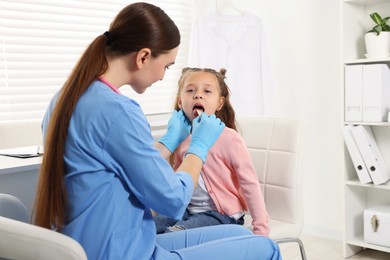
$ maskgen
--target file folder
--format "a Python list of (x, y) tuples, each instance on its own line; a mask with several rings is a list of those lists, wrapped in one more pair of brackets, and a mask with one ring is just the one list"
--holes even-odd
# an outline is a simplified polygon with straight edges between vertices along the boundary
[(346, 65), (345, 68), (345, 103), (344, 101), (345, 107), (345, 121), (363, 121), (363, 65)]
[(388, 113), (390, 110), (390, 70), (387, 64), (367, 64), (363, 66), (363, 121), (368, 122), (384, 122), (388, 120)]
[(42, 156), (44, 152), (44, 150), (42, 146), (27, 146), (23, 147), (19, 147), (6, 149), (0, 149), (0, 156), (6, 156), (20, 158), (29, 158)]
[(367, 168), (361, 155), (358, 147), (354, 140), (350, 131), (354, 126), (352, 125), (345, 125), (343, 129), (343, 134), (345, 143), (355, 169), (358, 177), (359, 181), (364, 184), (373, 182), (372, 181), (372, 180), (369, 173)]
[(376, 142), (370, 126), (363, 125), (359, 125), (349, 129), (356, 143), (369, 173), (372, 180), (375, 185), (382, 184), (386, 182), (390, 179), (390, 172), (388, 167), (386, 164), (382, 154)]

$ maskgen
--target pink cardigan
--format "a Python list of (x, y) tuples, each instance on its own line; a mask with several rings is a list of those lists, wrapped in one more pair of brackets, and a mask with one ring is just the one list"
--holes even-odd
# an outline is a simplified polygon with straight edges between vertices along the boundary
[[(254, 169), (251, 158), (246, 145), (239, 133), (232, 129), (226, 127), (219, 138), (209, 152), (201, 173), (208, 191), (219, 212), (230, 216), (238, 212), (249, 210), (252, 218), (253, 232), (265, 236), (269, 236), (269, 225), (268, 227), (269, 218), (255, 169)], [(191, 140), (191, 135), (177, 148), (174, 156), (175, 168), (180, 165)]]

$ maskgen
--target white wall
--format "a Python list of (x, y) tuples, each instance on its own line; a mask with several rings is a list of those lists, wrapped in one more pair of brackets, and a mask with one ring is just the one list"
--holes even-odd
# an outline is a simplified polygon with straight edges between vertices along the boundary
[[(305, 233), (341, 240), (343, 231), (343, 205), (344, 205), (342, 152), (343, 142), (341, 134), (342, 118), (341, 50), (340, 37), (340, 0), (334, 0), (239, 0), (233, 0), (234, 6), (254, 13), (262, 20), (267, 39), (270, 59), (275, 80), (277, 116), (295, 116), (305, 118), (307, 122), (304, 166), (304, 173)], [(205, 0), (196, 0), (198, 8), (194, 14), (194, 19), (202, 15), (215, 10), (215, 1)]]

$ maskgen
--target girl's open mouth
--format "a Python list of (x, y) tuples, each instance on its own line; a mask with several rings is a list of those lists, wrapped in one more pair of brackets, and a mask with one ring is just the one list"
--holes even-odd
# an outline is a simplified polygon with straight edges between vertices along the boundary
[(203, 113), (204, 112), (204, 108), (202, 106), (198, 105), (197, 105), (193, 108), (193, 112), (192, 110), (194, 116), (197, 117)]

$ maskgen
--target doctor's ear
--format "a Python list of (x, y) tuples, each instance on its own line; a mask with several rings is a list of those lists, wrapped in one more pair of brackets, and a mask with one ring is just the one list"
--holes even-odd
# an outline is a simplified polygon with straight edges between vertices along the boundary
[(136, 63), (138, 68), (142, 68), (151, 58), (151, 50), (148, 48), (143, 48), (137, 52), (136, 59)]

